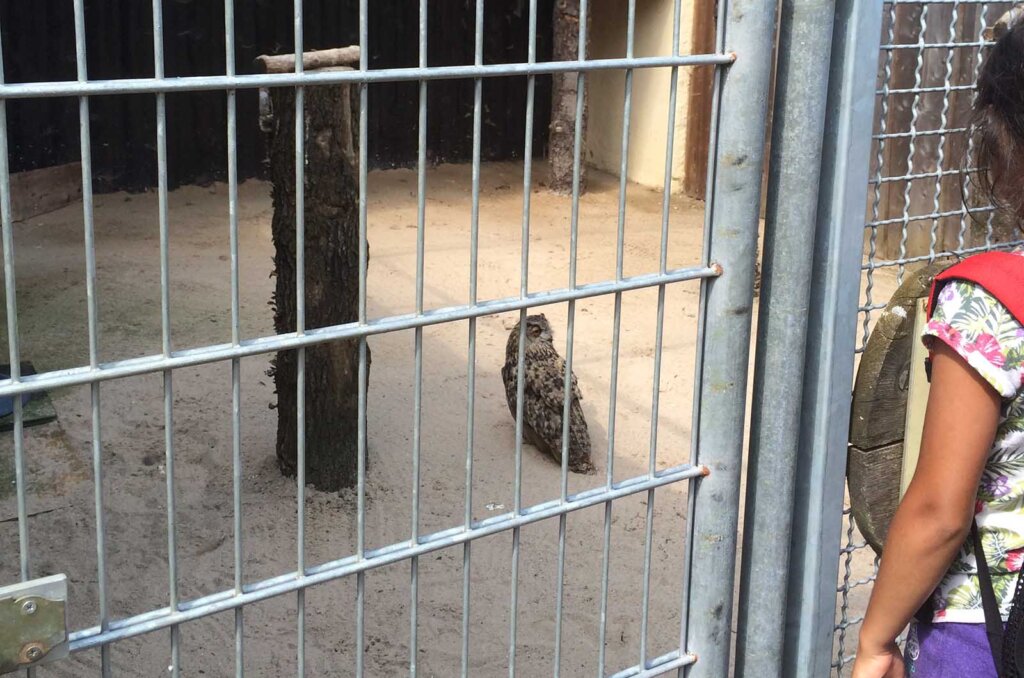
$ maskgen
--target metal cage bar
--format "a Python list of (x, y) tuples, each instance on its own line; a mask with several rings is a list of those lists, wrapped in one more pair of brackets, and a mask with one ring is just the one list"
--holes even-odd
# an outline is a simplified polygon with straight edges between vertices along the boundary
[[(237, 347), (241, 339), (240, 322), (239, 243), (238, 205), (237, 136), (237, 93), (233, 90), (227, 90), (227, 142), (229, 245), (231, 300), (231, 344)], [(241, 450), (241, 360), (234, 357), (231, 362), (232, 413), (232, 471), (233, 559), (234, 591), (236, 595), (242, 594), (243, 580), (242, 455)], [(235, 45), (234, 0), (225, 0), (225, 69), (227, 75), (235, 75)], [(244, 678), (244, 610), (240, 607), (234, 611), (234, 661), (236, 678)]]
[[(369, 69), (369, 0), (359, 0), (360, 65), (355, 71), (303, 72), (303, 1), (293, 0), (294, 73), (247, 75), (237, 74), (234, 0), (224, 0), (225, 75), (166, 77), (164, 62), (163, 0), (152, 0), (154, 77), (90, 81), (87, 71), (85, 1), (74, 0), (77, 80), (65, 82), (5, 83), (0, 63), (0, 200), (12, 375), (0, 382), (0, 396), (15, 396), (15, 440), (21, 575), (30, 577), (20, 395), (74, 385), (90, 386), (100, 612), (98, 625), (70, 633), (71, 652), (100, 647), (102, 675), (110, 675), (110, 645), (154, 631), (170, 631), (170, 675), (182, 674), (181, 625), (232, 610), (234, 674), (245, 675), (244, 607), (273, 597), (296, 595), (296, 674), (307, 674), (306, 589), (355, 575), (356, 676), (365, 675), (365, 574), (386, 565), (410, 562), (409, 673), (418, 673), (419, 556), (463, 546), (461, 675), (469, 676), (472, 542), (491, 535), (512, 533), (508, 671), (516, 675), (521, 528), (558, 518), (557, 598), (555, 602), (554, 674), (562, 671), (567, 521), (571, 512), (604, 506), (604, 529), (598, 669), (605, 676), (607, 627), (613, 503), (628, 496), (646, 494), (638, 663), (613, 676), (653, 676), (688, 668), (692, 676), (720, 675), (727, 667), (729, 613), (711, 614), (731, 607), (745, 392), (746, 359), (752, 315), (750, 299), (756, 247), (769, 66), (776, 1), (756, 0), (743, 12), (729, 12), (730, 2), (721, 3), (716, 53), (680, 55), (682, 2), (674, 0), (671, 56), (636, 57), (637, 2), (628, 0), (625, 58), (591, 60), (586, 57), (588, 1), (581, 2), (578, 58), (562, 62), (538, 62), (538, 2), (530, 0), (528, 57), (525, 63), (483, 64), (484, 2), (476, 0), (473, 65), (429, 67), (427, 56), (427, 0), (419, 3), (419, 59), (416, 68)], [(614, 298), (606, 483), (571, 495), (567, 453), (562, 454), (558, 498), (523, 506), (524, 322), (520, 324), (513, 511), (482, 520), (472, 519), (477, 318), (517, 311), (522, 322), (531, 307), (564, 302), (568, 306), (562, 430), (563, 452), (568, 449), (576, 301), (606, 295)], [(28, 376), (20, 375), (6, 121), (7, 99), (77, 97), (80, 117), (90, 364)], [(154, 94), (160, 255), (160, 352), (139, 358), (100, 362), (89, 106), (92, 96)], [(226, 96), (230, 334), (229, 343), (175, 349), (172, 341), (170, 229), (168, 203), (167, 94), (220, 91)], [(105, 381), (152, 374), (163, 378), (168, 584), (167, 606), (113, 620), (107, 607), (100, 387)], [(295, 150), (296, 328), (289, 333), (244, 339), (241, 332), (237, 91), (265, 87), (295, 87)], [(359, 88), (359, 310), (356, 322), (308, 330), (305, 315), (305, 87), (346, 83)], [(231, 587), (196, 599), (181, 599), (175, 501), (174, 370), (217, 362), (231, 363), (232, 573)], [(288, 573), (246, 584), (243, 569), (241, 359), (284, 351), (296, 351), (296, 560)], [(414, 313), (371, 318), (367, 309), (368, 86), (384, 82), (418, 82), (416, 299)], [(317, 565), (307, 563), (305, 400), (307, 348), (343, 340), (359, 341), (357, 535), (354, 553)], [(469, 302), (465, 305), (425, 309), (427, 94), (430, 80), (472, 78), (474, 86)], [(375, 549), (366, 549), (366, 493), (368, 336), (409, 329), (415, 331), (411, 531), (409, 539)], [(497, 77), (526, 77), (520, 289), (517, 297), (480, 300), (478, 286), (481, 147), (484, 79)], [(419, 531), (424, 327), (462, 320), (469, 321), (464, 521), (457, 526), (427, 534)], [(574, 72), (577, 89), (567, 287), (530, 292), (529, 267), (537, 76)], [(577, 280), (585, 89), (589, 72), (613, 69), (625, 70), (614, 280), (580, 285)], [(668, 256), (679, 67), (716, 66), (709, 198), (701, 264), (670, 270)], [(635, 276), (624, 275), (634, 72), (652, 68), (669, 69), (669, 103), (658, 273)], [(658, 295), (647, 472), (615, 483), (615, 434), (623, 293), (656, 287)], [(658, 471), (658, 432), (667, 286), (686, 281), (701, 282), (692, 463)], [(690, 513), (678, 649), (653, 658), (649, 641), (656, 490), (677, 482), (688, 485)]]
[[(427, 124), (427, 81), (419, 81), (417, 158), (417, 224), (415, 290), (415, 313), (423, 314), (427, 178), (426, 172)], [(423, 327), (417, 327), (414, 331), (414, 376), (412, 455), (412, 474), (411, 541), (416, 542), (419, 537), (420, 489), (421, 479), (422, 388), (423, 370)], [(410, 647), (409, 669), (411, 677), (417, 673), (418, 644), (418, 582), (419, 561), (417, 555), (410, 559)], [(419, 0), (419, 41), (418, 52), (419, 68), (427, 68), (428, 29), (427, 0)]]
[(808, 326), (806, 316), (811, 290), (812, 261), (806, 254), (814, 242), (819, 184), (810, 179), (820, 172), (835, 3), (829, 0), (806, 2), (781, 1), (777, 71), (765, 227), (761, 296), (758, 321), (742, 555), (736, 673), (738, 677), (781, 675), (785, 634), (786, 580), (789, 571), (791, 531), (802, 398), (803, 362)]
[[(478, 301), (480, 195), (482, 140), (482, 97), (483, 81), (479, 78), (474, 79), (472, 173), (470, 228), (470, 262), (469, 303), (474, 306)], [(476, 366), (477, 326), (475, 317), (468, 320), (467, 363), (467, 441), (465, 465), (465, 492), (464, 529), (471, 529), (472, 519), (474, 442), (475, 442)], [(463, 566), (461, 648), (461, 658), (460, 669), (462, 678), (469, 678), (472, 547), (472, 543), (467, 541), (463, 548)], [(475, 0), (474, 45), (474, 65), (480, 66), (483, 62), (484, 0)]]
[(308, 568), (303, 578), (293, 572), (245, 586), (240, 596), (230, 589), (194, 600), (180, 603), (176, 610), (168, 607), (111, 622), (107, 631), (94, 627), (70, 633), (70, 648), (73, 653), (202, 618), (338, 579), (407, 560), (414, 555), (420, 556), (539, 522), (667, 485), (694, 479), (708, 474), (707, 467), (687, 464), (661, 471), (653, 478), (640, 476), (615, 484), (610, 492), (601, 487), (571, 495), (566, 502), (554, 500), (476, 522), (467, 530), (461, 526), (421, 536), (417, 543), (401, 542), (363, 553), (363, 558), (354, 555)]
[[(577, 264), (579, 225), (579, 210), (582, 170), (583, 119), (585, 112), (585, 73), (577, 73), (573, 149), (573, 165), (568, 272), (568, 285), (571, 290), (577, 286)], [(564, 504), (568, 495), (568, 454), (570, 443), (570, 412), (572, 400), (572, 369), (574, 353), (575, 321), (575, 300), (567, 303), (567, 320), (565, 366), (562, 388), (563, 392), (560, 477), (560, 499)], [(560, 675), (562, 659), (563, 614), (567, 515), (562, 515), (559, 519), (555, 633), (554, 645), (554, 674)], [(581, 0), (579, 9), (578, 50), (578, 60), (583, 61), (587, 59), (586, 46), (588, 42), (589, 0)], [(604, 639), (602, 631), (600, 642), (603, 649)]]
[[(365, 327), (367, 322), (368, 217), (367, 204), (368, 158), (367, 142), (368, 118), (368, 84), (364, 82), (359, 84), (359, 155), (358, 162), (359, 184), (359, 260), (358, 327)], [(368, 348), (365, 334), (359, 337), (357, 452), (357, 525), (356, 561), (361, 562), (365, 560), (366, 473), (367, 449), (367, 426)], [(355, 671), (357, 678), (363, 678), (365, 667), (365, 570), (356, 573), (356, 652)], [(359, 0), (359, 19), (360, 53), (359, 72), (366, 74), (369, 66), (368, 0)]]
[[(726, 77), (717, 79), (720, 100), (716, 113), (720, 130), (713, 140), (709, 177), (711, 184), (706, 212), (708, 218), (706, 260), (720, 263), (726, 274), (713, 284), (702, 284), (701, 316), (703, 323), (698, 345), (699, 359), (695, 392), (696, 417), (693, 425), (697, 463), (708, 465), (711, 473), (693, 489), (694, 505), (690, 518), (691, 534), (687, 544), (689, 571), (684, 611), (685, 647), (700, 653), (700, 660), (687, 673), (693, 678), (729, 675), (730, 644), (721, 640), (730, 637), (738, 519), (739, 485), (749, 342), (751, 330), (751, 303), (758, 228), (770, 59), (739, 59)], [(723, 51), (735, 50), (753, 54), (771, 53), (775, 35), (776, 2), (764, 0), (745, 5), (745, 12), (728, 11), (723, 2), (724, 21), (719, 21)]]
[(822, 330), (808, 335), (802, 387), (803, 401), (808, 403), (800, 423), (791, 548), (791, 570), (788, 583), (783, 675), (813, 678), (829, 674), (835, 604), (835, 578), (839, 564), (839, 524), (833, 519), (842, 512), (848, 426), (857, 318), (859, 271), (864, 232), (850, 225), (863, 222), (870, 164), (870, 145), (862, 142), (871, 136), (882, 25), (880, 6), (871, 0), (841, 0), (836, 3), (822, 154), (823, 158), (812, 257), (812, 287), (806, 324)]
[(192, 76), (158, 80), (149, 78), (39, 82), (0, 85), (0, 98), (5, 99), (99, 96), (106, 95), (237, 89), (249, 89), (339, 84), (343, 83), (402, 82), (411, 81), (546, 75), (554, 73), (709, 65), (730, 65), (735, 59), (735, 54), (717, 54), (600, 59), (581, 61), (539, 62), (420, 68), (398, 68), (345, 71), (332, 71), (298, 74), (294, 73), (223, 76)]

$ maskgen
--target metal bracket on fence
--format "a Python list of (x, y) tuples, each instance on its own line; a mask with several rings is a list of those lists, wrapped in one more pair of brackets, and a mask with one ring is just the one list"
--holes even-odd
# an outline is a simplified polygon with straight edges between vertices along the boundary
[(0, 675), (66, 657), (68, 653), (68, 636), (66, 624), (67, 581), (65, 575), (61, 574), (0, 588)]

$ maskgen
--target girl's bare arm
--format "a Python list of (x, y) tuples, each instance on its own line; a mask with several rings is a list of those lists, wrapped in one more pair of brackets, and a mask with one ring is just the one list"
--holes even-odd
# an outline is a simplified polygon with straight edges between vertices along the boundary
[(978, 486), (997, 428), (1000, 409), (1000, 395), (944, 343), (936, 341), (933, 358), (931, 386), (918, 465), (913, 479), (893, 519), (887, 537), (884, 555), (860, 637), (861, 650), (870, 653), (890, 645), (935, 588), (967, 536), (973, 517)]

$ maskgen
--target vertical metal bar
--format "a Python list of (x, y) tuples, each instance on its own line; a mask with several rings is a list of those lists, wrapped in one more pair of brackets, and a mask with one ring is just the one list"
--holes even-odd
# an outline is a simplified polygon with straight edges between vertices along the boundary
[[(620, 281), (623, 276), (625, 221), (628, 175), (628, 155), (632, 100), (632, 89), (633, 73), (632, 69), (626, 69), (625, 82), (622, 135), (620, 149), (620, 181), (618, 207), (616, 246), (616, 261), (615, 280)], [(607, 485), (610, 487), (614, 479), (614, 458), (617, 400), (617, 392), (622, 296), (622, 292), (616, 292), (614, 298), (612, 346), (612, 358), (610, 376), (607, 464)], [(633, 58), (634, 54), (635, 19), (635, 0), (630, 0), (627, 12), (627, 33), (626, 58)]]
[[(871, 212), (871, 223), (879, 220), (882, 186), (883, 169), (890, 98), (889, 94), (894, 50), (886, 50), (881, 88), (879, 130), (880, 134), (875, 157), (876, 170)], [(868, 261), (866, 270), (865, 305), (870, 308), (873, 304), (874, 262), (877, 249), (878, 226), (870, 226)], [(889, 8), (886, 44), (893, 44), (896, 19), (896, 3), (890, 2)], [(870, 320), (870, 310), (864, 314), (862, 329), (861, 348), (868, 343)]]
[[(20, 381), (20, 345), (17, 314), (13, 229), (6, 108), (6, 101), (0, 98), (0, 221), (2, 225), (2, 237), (5, 293), (11, 381)], [(15, 419), (14, 437), (16, 485), (19, 538), (19, 562), (20, 576), (23, 581), (30, 579), (30, 563), (28, 545), (28, 533), (21, 408), (21, 397), (14, 397)], [(5, 82), (2, 45), (0, 45), (0, 84)]]
[[(470, 235), (470, 305), (478, 302), (478, 275), (480, 176), (482, 131), (482, 78), (475, 78), (474, 84), (472, 172)], [(477, 331), (476, 318), (470, 318), (467, 355), (467, 444), (465, 466), (465, 502), (464, 529), (469, 530), (472, 525), (473, 461), (475, 425), (476, 347)], [(472, 541), (467, 541), (463, 548), (463, 589), (461, 671), (462, 678), (468, 678), (470, 657), (470, 624)], [(480, 67), (483, 63), (484, 0), (475, 0), (474, 46), (474, 64)]]
[[(161, 309), (161, 336), (163, 357), (169, 357), (171, 353), (169, 279), (169, 246), (167, 190), (166, 112), (165, 93), (156, 93), (157, 135), (158, 193), (158, 210), (160, 249)], [(169, 600), (171, 610), (176, 610), (179, 602), (176, 538), (176, 503), (174, 463), (173, 402), (173, 378), (171, 370), (164, 370), (163, 375), (164, 416), (165, 420), (164, 430), (166, 463)], [(152, 0), (154, 65), (155, 78), (162, 80), (164, 73), (162, 0)], [(180, 676), (180, 627), (171, 626), (171, 660), (170, 671), (173, 676)]]
[[(615, 280), (620, 281), (623, 275), (626, 192), (628, 176), (628, 155), (633, 71), (628, 68), (625, 75), (624, 106), (620, 164), (620, 183), (617, 224)], [(614, 302), (609, 393), (609, 408), (607, 432), (606, 487), (611, 488), (614, 481), (614, 469), (619, 356), (621, 321), (622, 292), (615, 292)], [(611, 502), (607, 502), (605, 508), (605, 529), (603, 549), (603, 562), (600, 625), (601, 644), (599, 649), (598, 672), (604, 676), (605, 669), (608, 592), (611, 539), (610, 527), (612, 512)], [(627, 58), (633, 58), (635, 27), (635, 0), (630, 0), (627, 11)]]
[[(367, 135), (368, 123), (368, 83), (360, 83), (359, 88), (359, 136), (358, 140), (359, 186), (359, 266), (358, 321), (362, 326), (367, 323), (367, 280), (368, 258), (367, 231), (367, 187), (368, 165)], [(362, 560), (365, 554), (366, 471), (367, 436), (366, 423), (367, 402), (368, 350), (366, 336), (359, 338), (358, 413), (357, 436), (357, 557)], [(360, 571), (356, 576), (356, 678), (364, 676), (365, 646), (365, 572)], [(360, 71), (368, 71), (368, 0), (359, 0), (359, 19)]]
[[(98, 367), (98, 313), (96, 295), (96, 274), (91, 163), (91, 142), (88, 99), (82, 96), (79, 101), (80, 149), (82, 168), (82, 191), (86, 257), (86, 281), (90, 367)], [(92, 422), (92, 445), (94, 476), (94, 496), (96, 516), (97, 568), (100, 625), (102, 629), (109, 628), (109, 616), (106, 565), (106, 539), (103, 485), (99, 383), (92, 385), (90, 391)], [(11, 264), (4, 263), (9, 275), (8, 321), (11, 338), (11, 359), (12, 379), (17, 380), (21, 374), (14, 299), (13, 240), (9, 248), (5, 239), (10, 238), (10, 209), (9, 202), (4, 208), (5, 258), (8, 250), (12, 252)], [(15, 398), (14, 418), (15, 422), (14, 438), (19, 510), (19, 522), (24, 516), (24, 475), (22, 446), (23, 438), (22, 404), (20, 398)], [(77, 79), (81, 82), (88, 80), (87, 67), (84, 0), (75, 0), (73, 6), (75, 18), (76, 58)], [(111, 670), (109, 646), (104, 644), (101, 648), (101, 675), (109, 677)], [(27, 524), (22, 533), (22, 576), (28, 578)], [(9, 179), (7, 167), (7, 148), (2, 152), (4, 167), (3, 183), (9, 192)], [(4, 142), (6, 147), (6, 119), (3, 120)]]
[[(985, 248), (991, 248), (993, 244), (993, 237), (994, 233), (993, 228), (994, 222), (995, 210), (991, 210), (987, 213), (986, 220), (986, 231)], [(986, 1), (981, 4), (979, 35), (982, 41), (988, 25), (988, 15), (989, 5)], [(983, 61), (983, 48), (979, 48), (978, 60), (976, 64), (975, 75), (976, 73), (975, 82), (977, 79), (977, 75), (980, 71), (981, 65)]]
[[(295, 198), (296, 232), (296, 333), (302, 335), (305, 331), (305, 212), (304, 208), (305, 178), (305, 115), (304, 103), (305, 87), (297, 86), (295, 92), (295, 175), (296, 179)], [(305, 388), (306, 348), (298, 348), (297, 353), (296, 391), (297, 523), (297, 573), (299, 577), (305, 577), (305, 497), (306, 475), (305, 414), (306, 396)], [(297, 674), (301, 678), (305, 675), (305, 588), (297, 591)], [(295, 74), (304, 72), (303, 53), (303, 0), (293, 0), (294, 28)]]
[[(917, 125), (921, 109), (921, 89), (928, 16), (930, 4), (922, 4), (921, 9), (916, 68), (913, 99), (909, 133), (906, 173), (911, 176), (915, 171), (916, 142), (918, 134)], [(903, 261), (907, 255), (911, 201), (912, 181), (907, 179), (904, 188), (903, 221), (902, 225), (898, 259), (900, 263), (898, 268), (897, 285), (902, 283), (905, 267)]]
[[(13, 382), (20, 381), (20, 349), (17, 316), (13, 235), (6, 108), (6, 101), (0, 100), (0, 221), (2, 229), (5, 294), (10, 363), (10, 377)], [(28, 581), (31, 577), (31, 571), (28, 536), (27, 487), (23, 442), (23, 404), (20, 395), (13, 398), (13, 420), (15, 484), (19, 542), (19, 570), (21, 581)], [(105, 629), (107, 625), (105, 563), (102, 559), (98, 565), (98, 576), (101, 626)], [(103, 551), (100, 538), (104, 535), (101, 527), (102, 513), (101, 507), (97, 519), (97, 543), (98, 555), (102, 558)], [(101, 649), (104, 675), (110, 675), (107, 663), (109, 651), (104, 645)], [(2, 49), (0, 44), (0, 84), (5, 83)], [(28, 669), (25, 674), (30, 678), (35, 675), (34, 669)], [(98, 422), (94, 411), (93, 425), (95, 432)], [(97, 503), (101, 506), (102, 498), (98, 493)], [(98, 477), (98, 486), (102, 488), (102, 478)], [(98, 392), (98, 384), (93, 384), (93, 390)]]
[[(574, 128), (572, 200), (570, 230), (569, 287), (575, 289), (577, 284), (577, 263), (579, 210), (583, 133), (583, 119), (585, 111), (585, 76), (583, 72), (577, 72), (576, 101)], [(575, 322), (575, 301), (569, 301), (567, 311), (566, 354), (563, 387), (563, 412), (561, 444), (561, 473), (560, 500), (565, 503), (568, 493), (568, 460), (570, 444), (570, 417), (572, 398), (572, 374)], [(567, 514), (561, 514), (559, 522), (554, 672), (556, 676), (560, 674), (563, 623), (565, 554), (566, 542)], [(582, 61), (586, 60), (587, 52), (589, 9), (587, 0), (580, 1), (577, 60)]]
[(736, 669), (738, 677), (781, 676), (786, 607), (785, 582), (789, 571), (790, 531), (801, 410), (801, 389), (807, 330), (806, 318), (811, 286), (811, 261), (807, 254), (814, 241), (818, 196), (816, 177), (820, 171), (835, 0), (782, 0), (778, 49), (760, 304), (758, 322), (742, 553)]
[[(678, 68), (672, 68), (670, 72), (669, 99), (667, 119), (665, 169), (663, 186), (662, 219), (659, 260), (659, 273), (664, 274), (667, 270), (667, 252), (670, 220), (675, 131), (678, 91)], [(660, 408), (661, 372), (663, 352), (666, 285), (660, 285), (658, 289), (655, 348), (648, 464), (648, 475), (652, 478), (656, 470)], [(653, 489), (648, 491), (644, 557), (640, 665), (645, 667), (647, 660), (647, 643), (649, 616), (651, 562), (653, 535), (655, 493)], [(673, 11), (672, 42), (672, 55), (679, 54), (680, 44), (681, 1), (675, 0)]]
[[(527, 79), (524, 155), (523, 192), (523, 210), (521, 240), (521, 266), (520, 297), (528, 295), (528, 280), (530, 216), (532, 177), (535, 91), (536, 77), (530, 74)], [(525, 343), (527, 309), (520, 311), (520, 330), (517, 373), (517, 395), (515, 451), (514, 508), (517, 515), (522, 511), (522, 452), (523, 430)], [(510, 613), (510, 635), (508, 669), (510, 678), (514, 678), (516, 671), (517, 620), (518, 616), (518, 580), (520, 545), (520, 526), (515, 526), (513, 532)], [(528, 63), (536, 63), (537, 13), (537, 0), (529, 0)]]
[[(697, 488), (695, 483), (689, 489), (687, 497), (686, 549), (682, 574), (679, 648), (687, 648), (690, 636), (691, 620), (690, 595), (694, 586), (693, 565), (695, 552), (692, 546), (698, 536), (694, 519), (697, 502)], [(705, 357), (703, 349), (707, 336), (707, 293), (709, 285), (703, 280), (700, 288), (696, 344), (698, 348), (695, 357), (691, 423), (690, 458), (695, 465), (699, 456), (700, 442), (696, 428), (701, 416), (703, 402), (700, 396), (704, 386), (703, 368)], [(722, 104), (722, 92), (725, 73), (724, 68), (716, 68), (713, 75), (708, 167), (706, 179), (705, 195), (713, 197), (717, 179), (717, 152), (720, 134), (719, 123)], [(714, 217), (712, 201), (705, 205), (701, 261), (707, 266), (711, 261), (712, 226)], [(717, 10), (715, 48), (718, 53), (724, 52), (726, 47), (726, 15), (729, 3), (720, 2)], [(678, 678), (683, 678), (686, 668), (681, 666), (677, 671)]]
[[(423, 313), (424, 282), (426, 181), (427, 105), (427, 82), (422, 79), (419, 83), (418, 123), (417, 194), (416, 294), (415, 305), (417, 314)], [(413, 449), (412, 526), (411, 539), (414, 544), (419, 538), (421, 435), (422, 427), (422, 389), (423, 327), (416, 327), (414, 334), (414, 364)], [(410, 592), (411, 598), (410, 621), (410, 675), (415, 676), (417, 672), (418, 638), (418, 557), (413, 556), (410, 563)], [(427, 68), (427, 55), (428, 5), (427, 0), (419, 0), (419, 68)]]
[[(945, 130), (947, 128), (950, 103), (952, 96), (950, 90), (953, 68), (954, 47), (948, 47), (946, 51), (944, 83), (945, 93), (941, 107), (939, 129)], [(945, 145), (948, 134), (943, 133), (938, 136), (936, 155), (936, 164), (935, 189), (933, 199), (933, 213), (938, 214), (941, 208), (941, 201), (943, 177), (943, 168), (945, 157)], [(956, 27), (959, 15), (959, 0), (953, 0), (948, 33), (948, 41), (951, 45), (956, 42)], [(934, 217), (931, 224), (929, 249), (930, 261), (935, 260), (939, 221), (939, 217)]]
[[(961, 215), (958, 236), (958, 249), (964, 249), (969, 215), (968, 211), (971, 207), (971, 196), (972, 180), (968, 177), (962, 177), (963, 197), (963, 203), (966, 208)], [(968, 167), (964, 171), (979, 171), (975, 164), (975, 135), (968, 133), (967, 163)], [(976, 53), (972, 82), (976, 83), (984, 60), (984, 47), (978, 46)], [(979, 36), (983, 37), (987, 24), (988, 3), (982, 3), (980, 8), (979, 27)], [(989, 211), (987, 231), (990, 235), (993, 213)]]
[(838, 0), (836, 5), (815, 238), (810, 303), (805, 325), (821, 330), (808, 334), (802, 391), (805, 407), (800, 424), (791, 549), (782, 675), (798, 678), (817, 678), (829, 673), (831, 661), (845, 475), (847, 439), (863, 238), (860, 227), (865, 209), (865, 188), (870, 166), (870, 139), (873, 120), (882, 13), (874, 0)]
[(753, 2), (725, 2), (725, 50), (739, 54), (727, 77), (720, 80), (721, 104), (716, 122), (721, 128), (713, 151), (714, 181), (707, 206), (710, 220), (708, 257), (723, 268), (724, 276), (702, 286), (704, 334), (698, 350), (703, 354), (697, 394), (701, 407), (694, 426), (697, 448), (696, 462), (709, 468), (711, 473), (694, 488), (693, 537), (688, 544), (691, 575), (687, 603), (689, 622), (685, 648), (700, 654), (700, 661), (690, 668), (692, 678), (729, 675), (731, 623), (747, 374), (754, 269), (760, 206), (760, 194), (771, 61), (763, 57), (773, 50), (776, 3), (772, 0)]
[(613, 502), (609, 501), (604, 503), (604, 524), (602, 558), (601, 591), (601, 599), (599, 615), (599, 633), (598, 666), (597, 675), (601, 678), (605, 676), (607, 622), (611, 539), (611, 526)]
[[(229, 248), (231, 288), (231, 338), (233, 346), (238, 346), (240, 341), (240, 307), (238, 217), (237, 128), (237, 106), (235, 90), (227, 90), (227, 120), (229, 223)], [(242, 489), (240, 359), (236, 358), (231, 362), (232, 404), (232, 463), (234, 558), (234, 587), (236, 595), (242, 593), (243, 580)], [(225, 0), (225, 73), (231, 77), (236, 74), (235, 52), (234, 0)], [(237, 607), (234, 616), (235, 654), (235, 678), (244, 678), (244, 626), (243, 607)]]

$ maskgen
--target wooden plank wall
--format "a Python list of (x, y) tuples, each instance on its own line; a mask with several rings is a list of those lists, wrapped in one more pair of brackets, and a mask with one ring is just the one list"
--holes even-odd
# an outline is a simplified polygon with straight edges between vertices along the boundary
[[(929, 89), (933, 91), (890, 94), (885, 112), (885, 132), (905, 135), (897, 138), (875, 139), (871, 173), (872, 181), (909, 175), (932, 175), (910, 180), (883, 181), (877, 189), (873, 183), (868, 195), (868, 221), (895, 221), (877, 228), (875, 259), (880, 261), (927, 255), (933, 247), (939, 253), (959, 248), (962, 231), (965, 247), (985, 243), (985, 218), (980, 222), (958, 215), (936, 218), (913, 219), (913, 217), (961, 210), (963, 195), (960, 176), (952, 175), (936, 178), (935, 173), (956, 171), (968, 164), (968, 142), (966, 133), (953, 131), (940, 134), (919, 134), (936, 130), (960, 130), (970, 125), (972, 90), (961, 89), (945, 94), (946, 77), (953, 88), (974, 87), (979, 49), (969, 44), (980, 40), (981, 10), (977, 5), (963, 4), (956, 7), (948, 3), (931, 3), (922, 21), (922, 5), (898, 5), (894, 17), (887, 11), (884, 17), (882, 43), (915, 45), (921, 40), (936, 47), (891, 50), (888, 63), (890, 90)], [(1010, 4), (994, 3), (986, 10), (986, 21), (990, 26)], [(879, 65), (879, 89), (884, 82), (888, 54), (883, 49)], [(881, 133), (881, 96), (876, 109), (875, 135)], [(916, 109), (915, 137), (909, 136)], [(995, 239), (1006, 239), (997, 224)], [(911, 217), (904, 237), (904, 215)], [(968, 45), (946, 48), (950, 42)]]
[[(94, 97), (91, 108), (94, 177), (97, 190), (142, 190), (156, 184), (154, 95)], [(76, 79), (72, 4), (67, 0), (38, 0), (32, 3), (0, 2), (0, 22), (7, 82), (71, 80)], [(226, 170), (226, 98), (222, 92), (172, 94), (167, 97), (169, 174), (171, 186), (223, 178)], [(86, 0), (88, 66), (90, 79), (148, 77), (153, 75), (151, 4), (135, 0)], [(78, 161), (78, 101), (62, 98), (8, 103), (12, 172)], [(206, 0), (177, 0), (164, 3), (165, 74), (169, 77), (222, 74), (225, 67), (223, 3)], [(368, 150), (374, 167), (406, 166), (416, 159), (418, 83), (383, 83), (370, 86)], [(471, 152), (473, 84), (468, 81), (433, 81), (429, 87), (428, 154), (432, 162), (469, 160)], [(235, 0), (237, 72), (251, 74), (256, 55), (293, 51), (292, 1), (288, 0)], [(484, 81), (483, 157), (489, 160), (521, 158), (524, 146), (526, 77), (504, 77)], [(375, 0), (370, 3), (370, 68), (416, 66), (418, 50), (418, 5), (406, 0)], [(473, 62), (474, 1), (430, 2), (428, 61), (433, 67)], [(485, 64), (527, 61), (528, 0), (485, 4)], [(304, 43), (310, 50), (358, 43), (358, 0), (305, 0)], [(252, 89), (238, 94), (239, 170), (241, 178), (263, 175), (266, 142), (258, 127), (258, 94)], [(534, 149), (544, 153), (550, 109), (550, 77), (537, 77)], [(553, 0), (540, 0), (538, 28), (537, 60), (550, 60)]]

